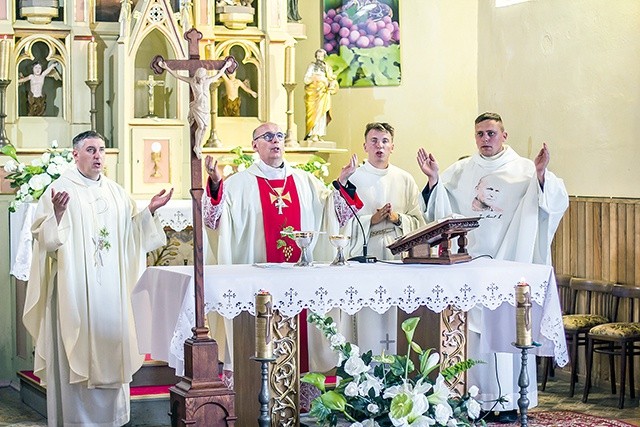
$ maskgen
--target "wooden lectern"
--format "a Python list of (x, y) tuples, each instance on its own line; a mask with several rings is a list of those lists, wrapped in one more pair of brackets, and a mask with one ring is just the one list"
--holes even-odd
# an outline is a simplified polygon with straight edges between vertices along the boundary
[[(402, 258), (402, 262), (407, 263), (440, 264), (452, 264), (469, 261), (471, 257), (467, 252), (467, 232), (479, 226), (479, 217), (465, 217), (461, 218), (446, 218), (433, 222), (398, 239), (388, 247), (394, 255), (400, 252), (408, 252), (408, 256)], [(457, 237), (458, 248), (457, 253), (451, 253), (451, 240)], [(432, 254), (432, 248), (438, 247), (436, 255)]]

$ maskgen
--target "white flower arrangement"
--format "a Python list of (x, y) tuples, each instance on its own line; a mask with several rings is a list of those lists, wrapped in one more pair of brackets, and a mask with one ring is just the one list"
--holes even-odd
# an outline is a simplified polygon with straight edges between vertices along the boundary
[(38, 158), (33, 159), (29, 164), (21, 163), (18, 158), (15, 147), (9, 144), (2, 148), (1, 153), (11, 158), (4, 164), (4, 169), (7, 174), (6, 179), (9, 180), (12, 188), (17, 188), (15, 198), (10, 204), (9, 208), (10, 212), (14, 212), (24, 203), (28, 203), (37, 201), (51, 183), (70, 167), (75, 164), (71, 149), (58, 149), (58, 142), (55, 140), (51, 142), (51, 147)]
[[(477, 387), (473, 386), (462, 396), (457, 396), (448, 386), (445, 380), (450, 380), (460, 373), (481, 362), (469, 359), (442, 370), (434, 382), (429, 378), (429, 374), (439, 367), (439, 353), (425, 350), (412, 340), (419, 318), (409, 318), (401, 325), (409, 343), (406, 356), (386, 355), (372, 356), (371, 350), (361, 355), (358, 347), (350, 343), (339, 333), (332, 319), (310, 313), (307, 320), (319, 329), (329, 341), (331, 349), (339, 354), (336, 372), (338, 380), (334, 390), (325, 389), (325, 374), (309, 373), (301, 380), (316, 387), (321, 391), (321, 395), (312, 401), (310, 415), (322, 425), (336, 426), (341, 419), (350, 422), (349, 427), (424, 427), (433, 425), (450, 427), (484, 425), (484, 421), (480, 419), (481, 404), (474, 399), (478, 393)], [(416, 369), (410, 357), (411, 350), (418, 354), (419, 365)]]

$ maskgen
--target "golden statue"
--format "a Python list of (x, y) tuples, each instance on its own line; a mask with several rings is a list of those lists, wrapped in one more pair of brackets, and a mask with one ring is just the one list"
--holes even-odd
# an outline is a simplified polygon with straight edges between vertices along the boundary
[(338, 83), (331, 67), (326, 64), (324, 60), (327, 52), (323, 49), (318, 49), (315, 53), (315, 61), (311, 63), (308, 67), (304, 77), (305, 92), (304, 97), (306, 112), (306, 139), (313, 141), (320, 141), (326, 133), (326, 127), (330, 121), (331, 95), (334, 95), (338, 89)]

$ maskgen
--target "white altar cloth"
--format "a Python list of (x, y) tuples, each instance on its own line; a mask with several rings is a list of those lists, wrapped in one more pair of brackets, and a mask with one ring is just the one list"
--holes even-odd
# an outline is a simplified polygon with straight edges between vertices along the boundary
[[(280, 264), (205, 266), (205, 312), (215, 311), (227, 318), (233, 318), (244, 310), (254, 314), (255, 294), (260, 290), (268, 290), (273, 296), (273, 307), (287, 317), (295, 315), (305, 308), (323, 315), (336, 306), (351, 315), (367, 305), (381, 314), (394, 305), (409, 313), (424, 305), (436, 313), (451, 305), (466, 312), (477, 304), (488, 308), (482, 318), (481, 352), (520, 352), (510, 344), (515, 340), (515, 286), (524, 276), (532, 291), (533, 340), (543, 345), (532, 352), (538, 355), (553, 356), (561, 367), (569, 361), (553, 268), (548, 266), (484, 259), (478, 259), (467, 263), (450, 265), (386, 264), (354, 264), (344, 267), (317, 265), (313, 267), (295, 267), (291, 264)], [(195, 301), (191, 266), (148, 267), (133, 290), (132, 301), (140, 353), (150, 353), (153, 359), (167, 361), (180, 377), (184, 372), (183, 342), (193, 335), (191, 329), (195, 323)]]
[[(37, 203), (25, 203), (20, 206), (16, 212), (10, 214), (10, 237), (11, 241), (10, 246), (10, 274), (22, 281), (28, 281), (29, 277), (32, 258), (32, 240), (31, 227)], [(159, 216), (162, 226), (167, 227), (179, 232), (192, 225), (192, 200), (185, 200), (171, 199), (168, 204), (158, 209), (155, 214)], [(136, 203), (139, 210), (143, 209), (148, 205), (150, 200), (137, 200)]]

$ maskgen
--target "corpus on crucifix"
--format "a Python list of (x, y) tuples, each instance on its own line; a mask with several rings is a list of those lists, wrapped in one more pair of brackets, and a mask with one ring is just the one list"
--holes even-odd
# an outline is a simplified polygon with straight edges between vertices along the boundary
[(157, 117), (154, 110), (155, 94), (155, 86), (164, 86), (164, 82), (155, 80), (153, 75), (149, 75), (147, 80), (141, 80), (137, 81), (137, 86), (146, 86), (148, 90), (148, 113), (143, 117), (148, 118), (152, 118)]

